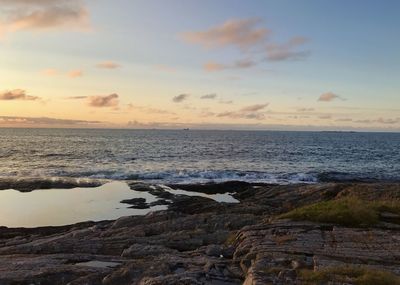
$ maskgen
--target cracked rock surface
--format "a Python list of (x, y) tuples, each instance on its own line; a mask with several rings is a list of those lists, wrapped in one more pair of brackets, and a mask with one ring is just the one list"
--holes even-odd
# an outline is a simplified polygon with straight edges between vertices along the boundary
[[(371, 228), (352, 228), (331, 224), (314, 223), (305, 221), (277, 220), (275, 216), (300, 206), (350, 195), (356, 195), (368, 201), (379, 198), (400, 199), (400, 184), (391, 183), (355, 184), (273, 185), (254, 185), (239, 183), (231, 183), (217, 186), (192, 186), (189, 190), (207, 193), (237, 193), (233, 196), (241, 202), (237, 204), (219, 203), (203, 197), (173, 196), (157, 188), (159, 197), (166, 196), (171, 202), (168, 210), (150, 213), (145, 216), (131, 216), (112, 221), (82, 223), (70, 226), (27, 229), (0, 228), (0, 285), (29, 284), (41, 285), (72, 284), (104, 285), (109, 284), (127, 285), (134, 284), (148, 285), (191, 284), (303, 284), (298, 273), (300, 269), (320, 270), (328, 267), (345, 265), (364, 266), (387, 271), (400, 275), (400, 226), (387, 222), (382, 222)], [(154, 188), (148, 188), (155, 193)]]

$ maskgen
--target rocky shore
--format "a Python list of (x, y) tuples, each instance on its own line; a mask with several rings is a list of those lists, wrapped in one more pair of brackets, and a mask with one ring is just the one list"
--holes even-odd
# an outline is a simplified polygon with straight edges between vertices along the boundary
[[(20, 228), (0, 228), (0, 285), (23, 284), (51, 285), (62, 284), (78, 285), (139, 284), (143, 285), (196, 284), (244, 284), (248, 285), (271, 284), (399, 284), (400, 264), (400, 217), (393, 207), (379, 208), (378, 219), (374, 224), (349, 226), (333, 222), (317, 222), (312, 215), (302, 219), (289, 219), (281, 215), (305, 206), (352, 197), (369, 204), (379, 200), (400, 201), (400, 184), (390, 183), (330, 183), (307, 185), (253, 185), (245, 183), (233, 182), (215, 185), (169, 185), (173, 188), (210, 194), (231, 193), (240, 203), (219, 203), (207, 198), (172, 194), (162, 187), (131, 182), (130, 187), (138, 191), (147, 191), (160, 198), (156, 203), (169, 205), (168, 210), (150, 213), (145, 216), (131, 216), (112, 221), (82, 223), (69, 226), (28, 229)], [(124, 201), (134, 207), (148, 207), (143, 200)], [(26, 192), (34, 189), (22, 183), (20, 188)]]

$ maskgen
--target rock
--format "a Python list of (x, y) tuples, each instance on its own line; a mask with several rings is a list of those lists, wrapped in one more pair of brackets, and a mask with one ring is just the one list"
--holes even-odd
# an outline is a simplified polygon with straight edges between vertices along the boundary
[(219, 257), (222, 256), (223, 251), (221, 246), (219, 245), (208, 245), (206, 249), (206, 254), (209, 256)]
[(119, 202), (122, 203), (131, 205), (132, 206), (128, 208), (141, 209), (146, 209), (150, 208), (150, 205), (146, 203), (146, 199), (144, 198), (135, 198), (131, 199), (126, 199)]
[[(150, 191), (159, 197), (165, 196), (171, 204), (168, 210), (150, 213), (144, 216), (123, 217), (113, 221), (82, 223), (70, 226), (29, 229), (16, 229), (0, 228), (0, 284), (71, 284), (103, 285), (160, 284), (245, 284), (249, 285), (268, 284), (303, 284), (297, 272), (303, 269), (318, 270), (338, 266), (359, 266), (388, 271), (400, 276), (400, 226), (393, 223), (399, 216), (384, 212), (381, 217), (386, 222), (370, 228), (352, 228), (304, 221), (278, 220), (276, 216), (294, 208), (313, 203), (350, 195), (357, 195), (367, 200), (374, 200), (384, 196), (390, 199), (400, 199), (400, 185), (395, 183), (373, 184), (336, 183), (308, 185), (272, 185), (226, 184), (218, 190), (218, 185), (192, 186), (200, 191), (201, 187), (215, 193), (222, 191), (236, 192), (235, 196), (242, 201), (238, 204), (221, 204), (204, 197), (190, 197), (170, 194), (159, 186), (152, 187), (132, 181), (131, 188), (140, 191)], [(103, 264), (119, 264), (114, 267), (80, 266), (91, 261), (97, 261)], [(141, 199), (129, 201), (137, 205), (146, 202)]]

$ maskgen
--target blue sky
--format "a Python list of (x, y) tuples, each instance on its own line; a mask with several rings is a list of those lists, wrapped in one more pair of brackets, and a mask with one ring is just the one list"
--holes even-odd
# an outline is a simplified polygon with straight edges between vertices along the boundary
[[(148, 0), (144, 1), (110, 0), (53, 0), (0, 0), (0, 61), (0, 77), (4, 79), (0, 97), (0, 116), (6, 125), (14, 124), (13, 117), (22, 117), (25, 125), (30, 123), (29, 118), (38, 117), (71, 120), (71, 126), (81, 125), (84, 120), (87, 124), (111, 127), (160, 127), (255, 128), (365, 130), (400, 131), (400, 30), (400, 1), (285, 1), (240, 1)], [(99, 68), (100, 63), (114, 63), (114, 68)], [(183, 94), (188, 95), (178, 102), (173, 98)], [(207, 100), (200, 97), (210, 94), (216, 94)], [(93, 102), (105, 102), (103, 106)]]

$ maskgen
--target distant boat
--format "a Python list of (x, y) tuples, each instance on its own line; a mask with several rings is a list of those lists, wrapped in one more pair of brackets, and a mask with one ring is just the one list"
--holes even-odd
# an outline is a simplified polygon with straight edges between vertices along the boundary
[(187, 128), (182, 129), (185, 131), (189, 131), (191, 129)]

